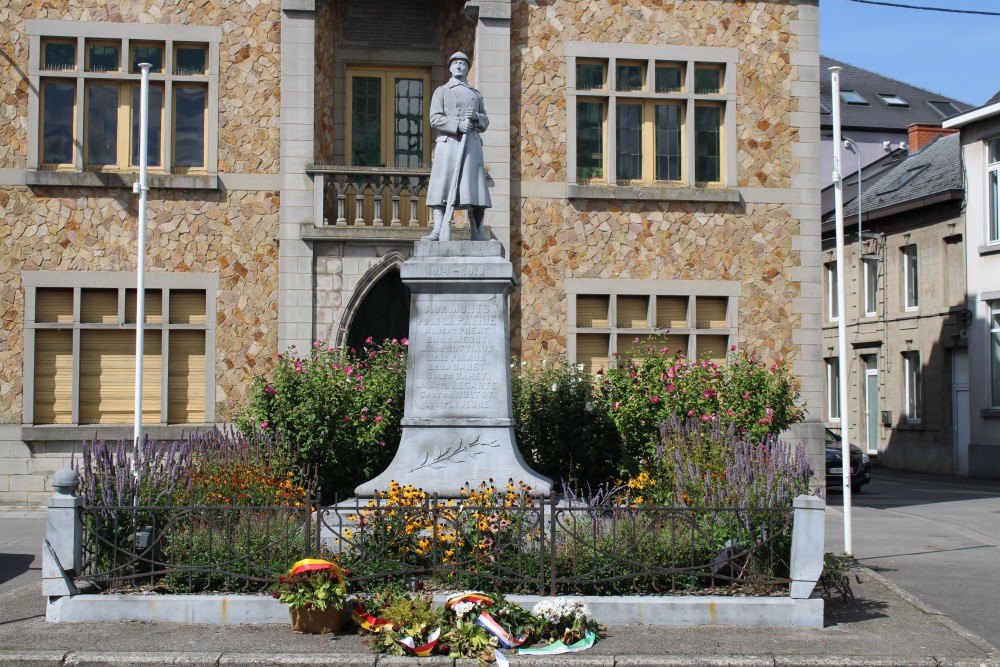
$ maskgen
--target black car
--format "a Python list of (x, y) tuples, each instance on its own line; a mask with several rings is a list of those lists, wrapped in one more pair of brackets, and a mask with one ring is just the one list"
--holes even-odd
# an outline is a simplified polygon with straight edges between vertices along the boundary
[[(826, 485), (828, 490), (842, 488), (842, 437), (829, 429), (825, 430)], [(862, 486), (871, 481), (871, 463), (868, 455), (855, 445), (850, 445), (851, 479), (851, 489), (853, 493), (860, 493)]]

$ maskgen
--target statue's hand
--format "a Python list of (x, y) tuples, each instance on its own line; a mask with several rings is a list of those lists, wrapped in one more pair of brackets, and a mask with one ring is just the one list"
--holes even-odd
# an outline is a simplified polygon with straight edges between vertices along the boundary
[(459, 121), (458, 128), (461, 133), (468, 133), (472, 130), (473, 125), (472, 121), (466, 118)]

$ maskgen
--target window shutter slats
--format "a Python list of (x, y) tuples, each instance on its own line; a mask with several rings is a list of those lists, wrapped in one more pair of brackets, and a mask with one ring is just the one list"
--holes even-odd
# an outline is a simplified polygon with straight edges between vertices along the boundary
[(671, 329), (676, 329), (687, 328), (687, 311), (688, 301), (687, 297), (681, 296), (658, 296), (656, 301), (657, 315), (656, 321), (657, 327)]
[(42, 330), (35, 333), (35, 357), (34, 424), (67, 424), (72, 422), (72, 383), (73, 369), (72, 348), (73, 332), (69, 330)]
[(599, 369), (607, 370), (609, 355), (609, 336), (605, 334), (579, 334), (577, 338), (577, 344), (576, 361), (584, 365), (584, 371), (590, 374), (595, 374)]
[[(582, 295), (576, 298), (577, 323), (575, 324), (579, 327), (597, 328), (609, 326), (609, 306), (610, 300), (608, 296), (596, 296)], [(605, 348), (605, 355), (607, 351)]]
[[(82, 331), (81, 338), (80, 380), (80, 423), (92, 424), (131, 423), (134, 418), (135, 360), (135, 333), (130, 331)], [(160, 419), (161, 387), (161, 331), (146, 331), (144, 337), (143, 372), (143, 399), (142, 414), (144, 423), (158, 423)]]
[(205, 421), (205, 385), (206, 369), (204, 333), (199, 331), (175, 331), (170, 333), (169, 346), (168, 391), (168, 423), (199, 423)]

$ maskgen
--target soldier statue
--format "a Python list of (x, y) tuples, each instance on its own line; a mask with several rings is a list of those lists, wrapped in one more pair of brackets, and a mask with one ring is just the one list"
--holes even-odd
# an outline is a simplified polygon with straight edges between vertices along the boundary
[(450, 81), (435, 90), (431, 101), (430, 116), (431, 126), (438, 131), (425, 204), (431, 209), (434, 229), (424, 240), (450, 241), (451, 218), (455, 209), (469, 210), (471, 239), (477, 241), (489, 240), (483, 229), (485, 210), (492, 205), (485, 172), (482, 138), (478, 135), (487, 128), (489, 123), (480, 92), (468, 84), (467, 77), (470, 67), (469, 57), (458, 51), (449, 59)]

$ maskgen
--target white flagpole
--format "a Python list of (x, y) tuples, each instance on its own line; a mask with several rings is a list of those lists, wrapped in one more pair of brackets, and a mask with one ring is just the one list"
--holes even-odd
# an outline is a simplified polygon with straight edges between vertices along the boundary
[(839, 77), (840, 67), (831, 67), (832, 87), (833, 135), (834, 164), (833, 179), (835, 187), (835, 207), (838, 317), (839, 394), (840, 410), (844, 530), (844, 552), (853, 555), (851, 506), (852, 502), (850, 477), (851, 469), (849, 434), (848, 380), (850, 376), (850, 365), (847, 357), (845, 279), (846, 271), (844, 245), (843, 188), (841, 165), (841, 154), (842, 148), (840, 114), (840, 86)]
[(140, 63), (141, 74), (140, 95), (139, 160), (139, 180), (134, 184), (133, 191), (139, 194), (137, 233), (137, 280), (136, 303), (136, 357), (134, 435), (134, 462), (140, 455), (140, 448), (142, 433), (143, 358), (144, 352), (144, 270), (146, 251), (145, 231), (147, 218), (148, 166), (147, 148), (148, 144), (148, 104), (150, 63)]

